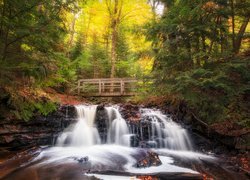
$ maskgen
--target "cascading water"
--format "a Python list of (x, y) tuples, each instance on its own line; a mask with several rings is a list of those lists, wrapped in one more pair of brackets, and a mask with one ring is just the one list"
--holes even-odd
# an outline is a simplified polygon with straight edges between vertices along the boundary
[[(34, 158), (31, 162), (33, 168), (37, 169), (37, 172), (41, 172), (42, 176), (48, 172), (52, 171), (57, 175), (53, 178), (50, 176), (46, 179), (59, 179), (62, 177), (70, 177), (67, 179), (88, 179), (88, 176), (95, 176), (104, 179), (131, 179), (130, 174), (140, 174), (140, 175), (164, 173), (164, 178), (167, 173), (182, 174), (188, 173), (194, 175), (200, 174), (190, 166), (189, 168), (185, 165), (195, 163), (202, 159), (211, 159), (211, 157), (198, 153), (191, 152), (192, 146), (186, 131), (178, 125), (172, 121), (170, 117), (163, 115), (159, 110), (145, 109), (141, 109), (141, 119), (135, 122), (125, 121), (121, 115), (118, 107), (107, 107), (98, 109), (97, 106), (89, 106), (79, 105), (75, 107), (77, 112), (77, 122), (65, 130), (57, 139), (57, 146), (44, 149), (39, 155)], [(138, 162), (144, 162), (148, 160), (150, 152), (156, 152), (159, 156), (161, 164), (156, 166), (152, 164), (143, 168), (138, 167)], [(103, 174), (112, 172), (121, 173), (127, 173), (128, 177), (122, 176), (103, 176), (96, 174), (89, 174), (92, 172), (100, 172)], [(130, 147), (130, 142), (135, 141), (145, 142), (149, 144), (148, 148), (140, 148), (140, 142), (136, 145), (131, 143), (131, 145), (138, 147), (136, 148)], [(23, 172), (23, 168), (16, 172), (27, 175)], [(184, 160), (185, 167), (180, 166)], [(98, 132), (102, 136), (102, 142)], [(149, 150), (150, 146), (155, 148)]]
[(192, 144), (190, 139), (186, 130), (174, 122), (173, 122), (171, 118), (163, 114), (158, 110), (146, 109), (145, 108), (140, 110), (141, 111), (142, 119), (140, 123), (139, 134), (143, 140), (144, 134), (147, 134), (147, 143), (152, 146), (154, 147), (171, 149), (176, 150), (192, 150)]
[[(108, 125), (109, 129), (108, 127), (107, 143), (110, 144), (118, 144), (123, 145), (130, 146), (129, 133), (128, 125), (127, 124), (125, 120), (124, 120), (119, 112), (118, 108), (112, 107), (108, 107), (106, 108), (108, 115), (109, 119), (107, 127)], [(114, 120), (113, 118), (114, 115)]]
[(115, 144), (119, 145), (130, 146), (131, 138), (133, 136), (139, 136), (141, 141), (147, 143), (146, 147), (152, 147), (165, 148), (175, 150), (192, 150), (192, 145), (189, 137), (185, 129), (173, 122), (171, 118), (163, 114), (158, 110), (147, 109), (145, 108), (140, 110), (141, 114), (141, 118), (140, 122), (139, 127), (133, 127), (128, 128), (127, 122), (123, 119), (118, 107), (105, 107), (108, 117), (108, 121), (106, 121), (107, 131), (107, 139), (103, 142), (102, 143), (95, 123), (96, 115), (96, 110), (97, 106), (89, 106), (79, 105), (75, 107), (77, 112), (78, 120), (76, 124), (71, 128), (68, 129), (58, 137), (57, 144), (59, 146), (90, 146), (101, 143), (106, 144)]
[(71, 146), (91, 146), (95, 144), (100, 144), (101, 140), (97, 129), (95, 126), (94, 122), (96, 114), (96, 110), (97, 106), (89, 106), (79, 105), (75, 107), (77, 112), (77, 123), (72, 127), (68, 129), (59, 136), (57, 141), (57, 145), (60, 146), (66, 145)]
[[(77, 112), (77, 122), (73, 128), (69, 128), (58, 137), (57, 144), (58, 146), (62, 146), (66, 145), (71, 146), (91, 146), (96, 144), (100, 144), (101, 142), (100, 136), (95, 124), (96, 110), (97, 106), (89, 106), (79, 105), (75, 107)], [(122, 117), (117, 107), (106, 107), (106, 109), (109, 119), (107, 122), (108, 131), (107, 134), (107, 142), (102, 142), (102, 143), (122, 145), (129, 146), (129, 130), (126, 121)]]

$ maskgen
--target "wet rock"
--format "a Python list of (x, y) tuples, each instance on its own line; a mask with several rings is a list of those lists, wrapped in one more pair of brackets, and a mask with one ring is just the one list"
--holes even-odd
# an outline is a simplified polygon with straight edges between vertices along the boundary
[(138, 135), (134, 135), (130, 137), (130, 146), (133, 147), (140, 147), (139, 142), (140, 144), (140, 137)]
[(78, 158), (75, 157), (74, 160), (78, 161), (80, 163), (84, 163), (89, 161), (89, 159), (87, 155), (86, 157)]
[(67, 127), (71, 124), (76, 121), (76, 112), (74, 106), (66, 105), (58, 108), (58, 110), (49, 114), (47, 117), (41, 116), (34, 116), (31, 120), (27, 122), (22, 120), (12, 119), (6, 119), (0, 122), (0, 146), (14, 150), (23, 148), (28, 146), (51, 145), (55, 142), (54, 141), (59, 134), (61, 132)]
[(158, 154), (154, 152), (150, 151), (148, 151), (146, 156), (142, 159), (137, 162), (135, 166), (139, 168), (145, 167), (158, 166), (162, 164), (161, 160), (159, 158)]
[(107, 126), (108, 122), (108, 115), (106, 110), (104, 106), (102, 105), (98, 105), (96, 111), (96, 116), (95, 120), (96, 126), (97, 128), (102, 141), (102, 142), (106, 142), (107, 138), (108, 128)]
[(132, 122), (138, 122), (140, 119), (140, 115), (139, 111), (140, 107), (139, 105), (125, 104), (123, 105), (121, 105), (121, 109), (120, 110), (122, 115), (127, 121)]

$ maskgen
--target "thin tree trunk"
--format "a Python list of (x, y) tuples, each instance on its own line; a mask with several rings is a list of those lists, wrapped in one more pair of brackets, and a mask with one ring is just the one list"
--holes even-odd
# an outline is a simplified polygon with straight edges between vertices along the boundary
[(69, 46), (71, 48), (73, 42), (75, 31), (75, 27), (76, 17), (74, 16), (71, 26), (71, 33), (70, 37)]
[(202, 45), (202, 49), (205, 54), (206, 50), (206, 41), (205, 43), (206, 38), (205, 40), (205, 35), (203, 34), (201, 35)]
[[(219, 22), (220, 18), (218, 15), (215, 20), (215, 28), (213, 30), (213, 38), (215, 38), (217, 30), (217, 27), (220, 21)], [(216, 40), (212, 39), (209, 47), (208, 54), (210, 55), (213, 49), (214, 41)]]
[(73, 43), (75, 32), (75, 28), (76, 16), (74, 13), (74, 17), (73, 20), (71, 24), (70, 31), (70, 39), (68, 43), (68, 51), (67, 55), (69, 58), (70, 53), (69, 53)]
[[(220, 35), (220, 53), (223, 53), (224, 51), (224, 42), (225, 36), (224, 38), (224, 33), (220, 27), (219, 33)], [(220, 17), (219, 22), (220, 26), (222, 23), (222, 17)]]
[(230, 1), (231, 7), (231, 11), (232, 11), (231, 15), (232, 19), (232, 42), (233, 52), (235, 49), (235, 13), (234, 0), (232, 0)]
[(2, 21), (4, 21), (5, 13), (6, 4), (5, 0), (3, 0), (3, 2), (1, 14), (2, 18), (1, 17), (0, 30), (0, 36), (2, 39), (3, 36), (3, 32), (4, 34), (3, 30), (4, 32), (3, 27), (4, 22)]
[(241, 46), (242, 39), (244, 34), (249, 21), (250, 17), (245, 17), (245, 18), (242, 24), (238, 33), (235, 41), (234, 51), (237, 55), (238, 54)]

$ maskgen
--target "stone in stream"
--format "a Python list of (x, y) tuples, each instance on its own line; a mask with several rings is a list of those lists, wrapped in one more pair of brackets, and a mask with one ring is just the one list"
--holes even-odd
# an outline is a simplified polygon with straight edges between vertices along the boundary
[(87, 155), (86, 157), (82, 157), (80, 158), (74, 157), (73, 159), (79, 162), (80, 163), (84, 163), (89, 161), (89, 159)]
[(154, 152), (150, 151), (148, 151), (146, 157), (145, 157), (137, 162), (136, 167), (140, 168), (144, 167), (157, 166), (161, 165), (162, 163), (160, 159), (159, 158), (158, 154)]

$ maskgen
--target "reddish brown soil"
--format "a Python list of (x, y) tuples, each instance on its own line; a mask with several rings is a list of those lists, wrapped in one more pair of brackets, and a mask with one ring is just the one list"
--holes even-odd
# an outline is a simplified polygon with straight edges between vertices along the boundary
[(228, 120), (229, 121), (219, 122), (221, 123), (216, 123), (212, 125), (211, 124), (211, 128), (215, 130), (217, 132), (224, 135), (233, 136), (238, 136), (246, 134), (250, 132), (250, 129), (248, 128), (244, 128), (236, 123), (232, 121)]
[(45, 93), (49, 95), (48, 96), (51, 100), (59, 102), (62, 105), (74, 105), (83, 103), (87, 103), (89, 101), (85, 99), (78, 96), (69, 95), (67, 94), (63, 94), (59, 93), (54, 90), (50, 88), (49, 88), (47, 89), (46, 89)]

